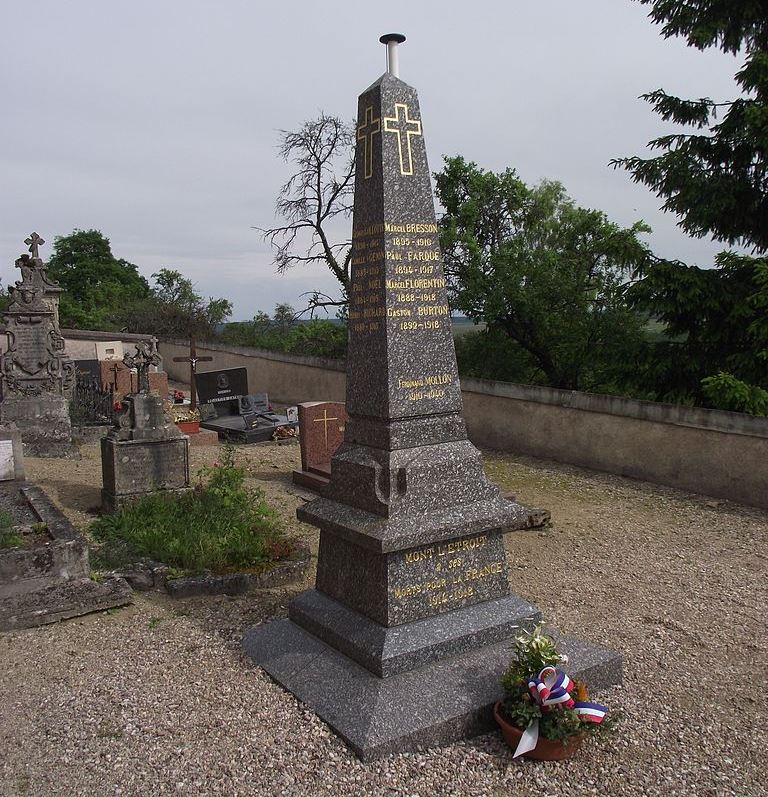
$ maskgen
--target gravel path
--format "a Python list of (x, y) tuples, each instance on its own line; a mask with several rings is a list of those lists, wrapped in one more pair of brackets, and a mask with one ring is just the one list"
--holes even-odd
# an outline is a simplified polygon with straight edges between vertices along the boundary
[[(239, 639), (248, 625), (285, 614), (286, 603), (303, 585), (235, 598), (224, 597), (175, 601), (158, 593), (138, 595), (134, 606), (38, 629), (0, 635), (0, 795), (9, 795), (349, 795), (461, 795), (566, 797), (571, 795), (764, 796), (763, 731), (767, 724), (765, 611), (768, 562), (768, 513), (627, 480), (521, 458), (488, 454), (489, 475), (524, 503), (552, 510), (552, 528), (507, 535), (512, 589), (539, 605), (550, 622), (561, 629), (611, 646), (625, 654), (625, 687), (604, 693), (602, 699), (625, 717), (614, 737), (593, 740), (572, 761), (548, 764), (514, 761), (496, 734), (434, 750), (362, 765), (320, 721), (239, 654)], [(89, 521), (88, 509), (99, 502), (100, 466), (96, 446), (87, 446), (80, 462), (27, 459), (27, 471), (79, 526)], [(317, 547), (316, 532), (292, 518), (302, 498), (292, 489), (288, 473), (298, 462), (298, 446), (252, 447), (239, 451), (287, 524)], [(215, 458), (216, 450), (192, 449), (193, 471)]]

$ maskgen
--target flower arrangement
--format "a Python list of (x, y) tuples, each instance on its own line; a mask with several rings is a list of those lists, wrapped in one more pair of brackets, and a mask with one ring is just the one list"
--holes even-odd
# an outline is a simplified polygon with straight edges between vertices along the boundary
[(179, 389), (174, 389), (172, 392), (172, 397), (173, 403), (183, 403), (184, 399), (185, 399), (185, 395), (183, 391)]
[(505, 727), (502, 721), (513, 727), (511, 732), (503, 734), (509, 743), (516, 742), (515, 756), (524, 755), (535, 758), (563, 758), (573, 754), (586, 734), (611, 727), (612, 721), (605, 721), (607, 707), (587, 701), (587, 691), (584, 682), (574, 680), (557, 668), (568, 664), (567, 656), (559, 655), (555, 642), (543, 632), (540, 626), (515, 638), (511, 661), (501, 680), (505, 696), (496, 706), (496, 717), (504, 733)]

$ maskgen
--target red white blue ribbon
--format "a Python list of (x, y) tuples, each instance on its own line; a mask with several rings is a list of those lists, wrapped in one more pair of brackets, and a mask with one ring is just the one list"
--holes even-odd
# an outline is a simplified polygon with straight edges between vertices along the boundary
[[(608, 709), (600, 704), (587, 701), (575, 701), (570, 694), (570, 690), (574, 688), (574, 684), (567, 674), (558, 670), (554, 667), (549, 666), (542, 669), (537, 676), (528, 680), (528, 689), (532, 700), (540, 706), (543, 712), (559, 708), (572, 709), (585, 721), (601, 723), (606, 714)], [(539, 719), (534, 719), (525, 730), (514, 753), (514, 758), (534, 749), (538, 741), (539, 731)]]

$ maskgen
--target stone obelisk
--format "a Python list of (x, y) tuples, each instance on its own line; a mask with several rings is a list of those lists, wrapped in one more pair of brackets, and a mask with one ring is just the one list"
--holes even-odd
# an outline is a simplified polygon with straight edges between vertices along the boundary
[(353, 220), (345, 440), (331, 460), (331, 479), (322, 496), (299, 509), (298, 518), (321, 529), (316, 585), (291, 602), (288, 620), (253, 629), (246, 636), (244, 647), (260, 666), (310, 706), (364, 758), (448, 741), (487, 729), (492, 705), (499, 696), (498, 680), (509, 655), (511, 636), (541, 620), (539, 610), (509, 591), (503, 533), (526, 526), (527, 511), (501, 497), (498, 488), (485, 477), (479, 452), (467, 439), (421, 116), (416, 91), (397, 77), (397, 46), (405, 37), (391, 33), (381, 39), (388, 45), (389, 70), (360, 96), (358, 105), (355, 196)]

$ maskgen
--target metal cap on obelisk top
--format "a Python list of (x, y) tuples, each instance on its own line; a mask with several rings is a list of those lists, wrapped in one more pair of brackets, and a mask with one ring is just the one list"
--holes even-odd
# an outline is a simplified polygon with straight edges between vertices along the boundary
[(406, 39), (405, 35), (397, 33), (388, 33), (380, 37), (379, 41), (383, 44), (387, 44), (387, 72), (397, 78), (399, 77), (398, 45), (404, 42)]

